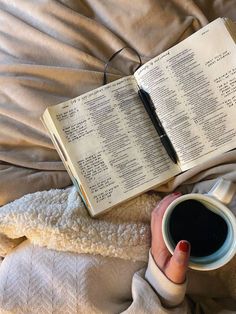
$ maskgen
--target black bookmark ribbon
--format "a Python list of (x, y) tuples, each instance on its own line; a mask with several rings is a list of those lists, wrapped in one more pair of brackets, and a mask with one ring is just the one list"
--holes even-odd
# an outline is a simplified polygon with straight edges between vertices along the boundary
[(106, 63), (104, 69), (103, 81), (103, 85), (106, 85), (107, 83), (107, 69), (111, 61), (120, 53), (125, 49), (129, 49), (133, 51), (138, 57), (139, 61), (139, 65), (138, 66), (135, 70), (134, 72), (139, 68), (142, 66), (142, 61), (140, 56), (138, 52), (133, 48), (128, 46), (124, 46), (124, 47), (114, 53), (109, 59)]

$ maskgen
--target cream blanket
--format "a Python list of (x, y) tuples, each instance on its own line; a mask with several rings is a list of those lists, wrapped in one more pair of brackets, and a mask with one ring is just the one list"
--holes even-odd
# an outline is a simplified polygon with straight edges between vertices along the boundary
[[(127, 313), (170, 313), (161, 307), (159, 301), (148, 284), (142, 279), (134, 276), (132, 285), (133, 301), (132, 306), (129, 287), (133, 273), (144, 265), (147, 260), (148, 252), (150, 245), (150, 213), (159, 198), (156, 193), (144, 194), (116, 208), (96, 219), (90, 217), (73, 186), (64, 190), (53, 190), (29, 194), (17, 200), (2, 207), (0, 213), (0, 255), (7, 255), (0, 268), (0, 313), (19, 313), (26, 314), (29, 310), (33, 313), (100, 313), (115, 313), (127, 308)], [(236, 299), (236, 256), (232, 261), (218, 270), (204, 273), (193, 271), (189, 271), (189, 281), (188, 294), (195, 298), (195, 302), (204, 303), (204, 307), (208, 309), (207, 313), (218, 313), (219, 307), (210, 298), (220, 299), (225, 298)], [(207, 180), (194, 185), (193, 191), (204, 193), (214, 184), (215, 180)], [(236, 173), (230, 172), (223, 177), (236, 181)], [(232, 210), (236, 212), (236, 196), (230, 206)], [(186, 313), (182, 306), (176, 308), (176, 313)], [(27, 237), (30, 241), (24, 241), (23, 246), (18, 244)], [(225, 165), (226, 169), (230, 170), (230, 165)], [(42, 247), (53, 249), (57, 251), (48, 250)], [(110, 302), (116, 300), (119, 295), (119, 301)], [(3, 308), (11, 310), (5, 312)], [(98, 293), (102, 288), (102, 294)]]
[[(60, 251), (66, 251), (80, 253), (99, 254), (105, 257), (118, 257), (123, 259), (142, 262), (146, 262), (150, 245), (150, 215), (159, 198), (156, 193), (146, 193), (136, 198), (117, 207), (96, 219), (90, 217), (74, 187), (63, 190), (54, 190), (39, 192), (27, 195), (17, 200), (2, 207), (0, 213), (0, 255), (4, 256), (27, 237), (33, 244)], [(232, 277), (235, 272), (236, 260), (236, 256), (229, 264), (215, 272), (210, 273), (225, 277), (225, 282), (231, 287), (230, 292), (236, 295), (236, 278), (232, 281)], [(210, 180), (194, 184), (193, 192), (206, 193), (215, 182), (215, 180)], [(230, 179), (236, 183), (236, 171), (225, 174), (223, 178)], [(230, 204), (231, 210), (236, 214), (236, 196)], [(225, 165), (226, 169), (230, 170), (230, 165)], [(186, 192), (187, 189), (181, 188), (182, 192)]]
[[(0, 213), (0, 233), (2, 236), (0, 243), (0, 255), (3, 256), (26, 237), (34, 244), (61, 251), (69, 251), (79, 253), (99, 254), (103, 256), (116, 257), (136, 261), (147, 261), (148, 250), (150, 246), (150, 214), (160, 197), (155, 193), (146, 193), (132, 200), (120, 205), (96, 219), (91, 218), (84, 206), (79, 195), (73, 186), (64, 190), (54, 190), (39, 192), (27, 195), (2, 207)], [(194, 192), (206, 193), (215, 180), (209, 180), (207, 184), (205, 181), (195, 185)], [(233, 178), (231, 173), (223, 177), (236, 181), (236, 171)], [(231, 204), (232, 210), (236, 212), (236, 197)]]

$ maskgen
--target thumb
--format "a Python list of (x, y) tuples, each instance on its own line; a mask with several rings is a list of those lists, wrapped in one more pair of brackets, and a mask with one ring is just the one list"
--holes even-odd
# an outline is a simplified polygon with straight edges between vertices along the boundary
[(183, 240), (178, 243), (176, 247), (173, 255), (170, 259), (167, 267), (165, 272), (167, 277), (172, 281), (175, 283), (181, 284), (185, 281), (187, 269), (188, 269), (188, 265), (190, 253), (190, 243), (187, 241)]

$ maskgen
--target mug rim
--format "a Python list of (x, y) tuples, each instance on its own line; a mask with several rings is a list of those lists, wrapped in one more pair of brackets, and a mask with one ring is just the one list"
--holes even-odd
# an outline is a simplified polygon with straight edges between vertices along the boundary
[(164, 214), (162, 222), (162, 233), (165, 244), (170, 253), (173, 254), (174, 250), (168, 238), (166, 230), (167, 228), (168, 219), (173, 211), (177, 204), (189, 199), (194, 199), (200, 201), (204, 201), (216, 206), (217, 210), (212, 210), (221, 216), (226, 220), (225, 215), (227, 218), (227, 224), (230, 223), (233, 235), (233, 242), (230, 246), (230, 248), (224, 256), (215, 261), (203, 264), (198, 263), (191, 261), (189, 263), (189, 268), (197, 270), (206, 270), (204, 271), (216, 269), (226, 264), (232, 259), (236, 252), (236, 219), (233, 213), (223, 204), (218, 200), (212, 196), (206, 194), (191, 193), (183, 195), (174, 200), (167, 208)]

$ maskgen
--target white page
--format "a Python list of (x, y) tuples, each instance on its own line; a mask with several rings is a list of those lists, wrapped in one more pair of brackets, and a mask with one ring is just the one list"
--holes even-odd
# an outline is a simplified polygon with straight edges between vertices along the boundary
[(236, 44), (228, 32), (223, 19), (219, 18), (172, 48), (142, 66), (135, 74), (138, 84), (150, 94), (156, 108), (156, 112), (159, 117), (179, 156), (182, 170), (186, 170), (220, 154), (236, 147)]
[(148, 115), (145, 110), (143, 105), (138, 96), (138, 88), (134, 77), (130, 76), (119, 80), (64, 103), (48, 108), (62, 143), (69, 158), (95, 211), (98, 212), (134, 196), (172, 177), (181, 171), (179, 167), (172, 162), (164, 149)]

